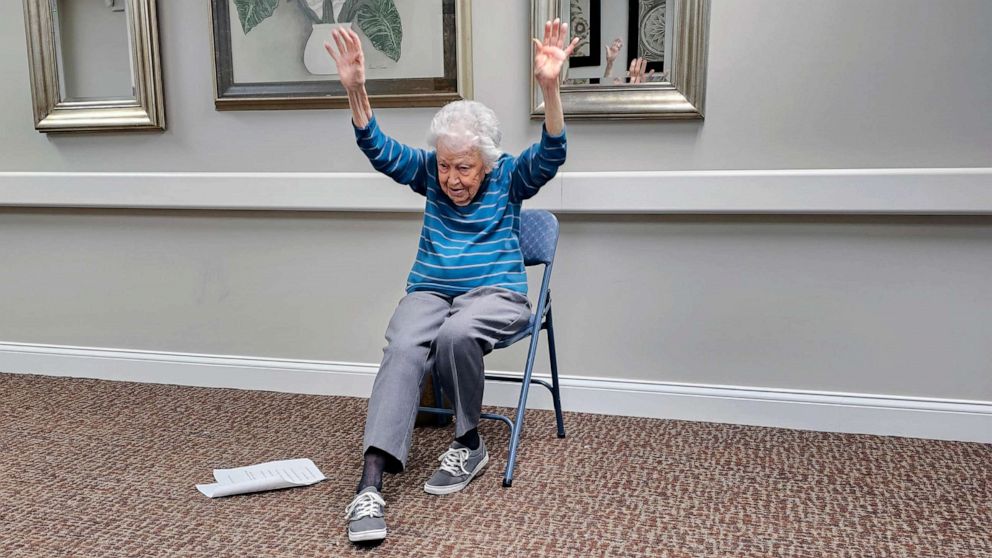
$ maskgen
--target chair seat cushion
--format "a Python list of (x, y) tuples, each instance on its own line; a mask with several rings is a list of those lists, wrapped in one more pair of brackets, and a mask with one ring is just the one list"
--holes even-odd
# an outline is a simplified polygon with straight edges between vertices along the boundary
[(524, 327), (514, 334), (496, 343), (494, 347), (496, 349), (500, 349), (508, 347), (520, 340), (529, 336), (533, 329), (536, 316), (532, 314), (526, 326)]

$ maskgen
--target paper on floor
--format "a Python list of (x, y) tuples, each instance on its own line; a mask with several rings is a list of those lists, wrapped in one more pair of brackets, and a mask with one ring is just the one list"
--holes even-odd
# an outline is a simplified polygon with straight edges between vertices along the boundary
[(214, 469), (215, 484), (197, 484), (196, 488), (204, 495), (211, 498), (278, 489), (310, 485), (326, 479), (324, 475), (311, 460), (306, 458), (274, 461), (248, 466), (229, 469)]

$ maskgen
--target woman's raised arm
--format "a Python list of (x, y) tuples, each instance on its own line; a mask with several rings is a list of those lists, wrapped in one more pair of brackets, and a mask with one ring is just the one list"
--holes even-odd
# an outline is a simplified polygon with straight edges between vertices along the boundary
[(568, 29), (567, 24), (557, 19), (546, 22), (544, 32), (544, 40), (532, 39), (534, 46), (534, 75), (537, 82), (542, 91), (545, 107), (545, 127), (551, 135), (560, 135), (564, 129), (564, 120), (560, 97), (560, 85), (561, 71), (565, 62), (575, 49), (579, 41), (579, 37), (573, 38), (566, 48), (564, 42)]
[(336, 49), (328, 42), (324, 42), (324, 47), (337, 65), (339, 79), (347, 92), (349, 104), (352, 111), (354, 124), (359, 128), (366, 128), (372, 117), (372, 110), (365, 87), (365, 66), (364, 57), (359, 36), (351, 29), (336, 28), (332, 31), (332, 36), (336, 45)]

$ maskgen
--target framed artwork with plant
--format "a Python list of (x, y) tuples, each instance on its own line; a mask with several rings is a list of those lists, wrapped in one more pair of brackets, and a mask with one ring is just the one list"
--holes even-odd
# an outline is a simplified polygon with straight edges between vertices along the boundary
[(470, 0), (210, 0), (216, 85), (215, 106), (220, 110), (319, 108), (344, 108), (348, 106), (346, 95), (337, 78), (335, 64), (323, 47), (335, 27), (349, 26), (360, 35), (366, 57), (367, 90), (374, 106), (440, 106), (450, 101), (472, 96)]

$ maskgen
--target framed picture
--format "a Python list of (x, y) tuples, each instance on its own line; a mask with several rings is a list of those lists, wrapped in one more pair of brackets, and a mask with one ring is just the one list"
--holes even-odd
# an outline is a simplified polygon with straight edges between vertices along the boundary
[(569, 61), (570, 67), (580, 67), (599, 66), (601, 62), (601, 29), (602, 25), (600, 0), (569, 0), (569, 28), (571, 37), (579, 37), (580, 41)]
[(647, 71), (654, 70), (656, 74), (662, 74), (665, 69), (665, 38), (667, 9), (666, 0), (628, 0), (629, 4), (628, 29), (628, 51), (627, 62), (628, 66), (637, 57), (644, 58), (647, 62)]
[[(566, 120), (587, 119), (622, 120), (649, 119), (704, 119), (707, 75), (710, 0), (615, 0), (602, 3), (602, 36), (612, 38), (630, 29), (630, 20), (638, 22), (625, 47), (652, 61), (655, 74), (650, 80), (639, 83), (604, 83), (593, 78), (584, 78), (591, 72), (585, 67), (582, 78), (567, 80), (561, 85), (561, 104)], [(570, 0), (531, 0), (531, 29), (534, 36), (541, 36), (546, 20), (568, 14)], [(547, 111), (542, 92), (532, 75), (531, 80), (531, 119), (543, 119)]]
[(24, 11), (35, 122), (38, 132), (109, 132), (165, 130), (164, 76), (161, 70), (157, 0), (116, 0), (112, 2), (73, 2), (46, 0), (24, 0)]
[(348, 26), (360, 35), (366, 60), (366, 87), (373, 107), (441, 106), (450, 101), (472, 97), (470, 0), (210, 0), (215, 78), (215, 107), (219, 110), (342, 108), (348, 107), (347, 96), (337, 77), (335, 64), (324, 48), (324, 41), (332, 42), (331, 33), (335, 27)]

